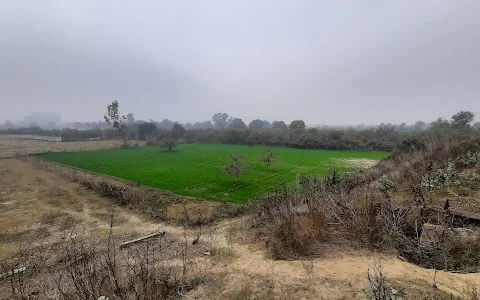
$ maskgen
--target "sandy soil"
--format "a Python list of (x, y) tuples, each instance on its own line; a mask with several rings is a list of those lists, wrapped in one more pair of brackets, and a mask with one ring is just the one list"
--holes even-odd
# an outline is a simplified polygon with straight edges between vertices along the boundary
[[(54, 142), (31, 140), (0, 140), (0, 158), (14, 157), (17, 152), (23, 154), (28, 154), (48, 152), (65, 152), (76, 151), (95, 150), (109, 148), (113, 148), (122, 143), (121, 141), (108, 140), (106, 141), (90, 141), (68, 142)], [(145, 142), (136, 141), (136, 143), (142, 144)]]
[[(377, 255), (364, 251), (339, 252), (311, 260), (273, 261), (268, 259), (264, 245), (253, 238), (255, 231), (249, 228), (247, 217), (224, 221), (212, 227), (184, 231), (183, 227), (160, 223), (121, 207), (115, 207), (115, 220), (114, 233), (120, 238), (143, 235), (160, 230), (164, 230), (175, 236), (181, 237), (186, 233), (189, 243), (200, 234), (200, 241), (196, 246), (197, 259), (206, 265), (205, 272), (212, 279), (186, 295), (186, 299), (363, 299), (363, 289), (367, 287), (367, 270), (377, 262), (381, 263), (388, 278), (405, 287), (408, 299), (439, 299), (435, 293), (447, 292), (457, 296), (462, 295), (466, 289), (480, 285), (480, 274), (456, 274), (444, 272), (436, 272), (436, 281), (439, 291), (432, 288), (435, 272), (412, 265), (389, 255)], [(78, 184), (64, 179), (53, 173), (35, 168), (33, 165), (13, 159), (0, 159), (0, 260), (14, 255), (21, 247), (34, 241), (40, 241), (54, 245), (65, 232), (77, 230), (93, 236), (106, 236), (109, 226), (109, 201)]]
[[(4, 258), (13, 254), (21, 246), (21, 242), (28, 241), (29, 238), (41, 238), (48, 241), (54, 241), (60, 233), (76, 228), (94, 235), (104, 234), (109, 227), (109, 213), (112, 206), (107, 199), (100, 197), (92, 191), (88, 190), (76, 183), (67, 181), (53, 173), (37, 169), (30, 164), (13, 159), (1, 159), (0, 164), (0, 225), (0, 258)], [(135, 232), (144, 233), (155, 231), (167, 225), (157, 224), (120, 207), (114, 207), (116, 222), (119, 226), (114, 227), (117, 233)]]

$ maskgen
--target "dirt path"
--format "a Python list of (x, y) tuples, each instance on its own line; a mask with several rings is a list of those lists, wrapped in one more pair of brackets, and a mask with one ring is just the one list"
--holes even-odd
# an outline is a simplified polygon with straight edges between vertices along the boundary
[[(164, 230), (181, 239), (186, 232), (189, 245), (197, 235), (201, 236), (199, 245), (192, 246), (198, 256), (193, 258), (207, 265), (204, 273), (212, 279), (187, 295), (187, 299), (363, 299), (363, 290), (367, 285), (367, 270), (373, 266), (376, 260), (380, 261), (388, 278), (425, 293), (432, 293), (434, 271), (421, 268), (387, 255), (377, 256), (367, 252), (343, 252), (308, 261), (273, 261), (267, 258), (263, 243), (252, 243), (248, 237), (252, 234), (245, 218), (225, 221), (213, 227), (184, 231), (184, 227), (169, 225), (154, 221), (125, 208), (115, 207), (114, 233), (121, 237), (138, 236), (160, 230)], [(64, 179), (53, 173), (35, 168), (33, 165), (13, 159), (0, 159), (0, 240), (0, 259), (13, 255), (24, 243), (33, 240), (41, 240), (48, 243), (56, 243), (64, 233), (74, 230), (82, 231), (92, 236), (105, 237), (109, 227), (109, 213), (111, 206), (107, 200), (78, 184)], [(440, 290), (459, 296), (467, 289), (475, 286), (480, 286), (480, 274), (457, 274), (438, 272), (436, 276), (436, 283)], [(439, 299), (435, 297), (427, 299)]]

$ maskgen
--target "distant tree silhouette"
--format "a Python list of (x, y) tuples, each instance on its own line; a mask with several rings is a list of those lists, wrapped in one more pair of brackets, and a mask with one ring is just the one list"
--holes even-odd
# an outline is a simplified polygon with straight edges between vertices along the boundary
[(264, 127), (264, 123), (263, 121), (259, 119), (254, 119), (256, 120), (252, 120), (248, 126), (250, 128), (262, 128)]
[(229, 128), (242, 129), (246, 128), (246, 124), (244, 123), (242, 119), (238, 118), (234, 118), (231, 122)]
[(275, 128), (284, 130), (288, 129), (288, 128), (284, 121), (275, 121), (272, 123), (272, 127)]
[(294, 130), (305, 129), (306, 126), (304, 121), (302, 120), (295, 120), (293, 121), (292, 121), (289, 127), (289, 128)]
[(467, 111), (461, 111), (452, 116), (452, 126), (457, 129), (464, 130), (470, 128), (470, 123), (472, 123), (474, 119), (475, 115), (473, 112)]
[(123, 139), (124, 143), (127, 141), (127, 137), (126, 133), (127, 129), (126, 118), (125, 116), (120, 114), (119, 109), (119, 105), (117, 100), (114, 100), (112, 103), (107, 106), (107, 113), (104, 117), (104, 118), (107, 123), (112, 125), (115, 132)]
[(216, 113), (212, 118), (213, 123), (214, 121), (215, 128), (220, 129), (226, 128), (225, 127), (226, 125), (229, 120), (229, 115), (225, 113)]

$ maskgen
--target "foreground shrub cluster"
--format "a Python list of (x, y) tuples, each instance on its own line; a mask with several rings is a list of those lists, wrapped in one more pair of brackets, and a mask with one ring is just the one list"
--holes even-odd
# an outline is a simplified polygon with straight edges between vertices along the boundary
[[(141, 243), (119, 249), (119, 245), (111, 234), (104, 240), (82, 237), (71, 234), (63, 238), (53, 255), (46, 255), (48, 250), (42, 247), (22, 252), (14, 258), (7, 261), (0, 261), (0, 274), (12, 274), (5, 278), (0, 278), (0, 284), (10, 290), (10, 299), (44, 299), (77, 300), (117, 299), (121, 300), (178, 299), (182, 298), (183, 294), (194, 288), (208, 278), (207, 274), (202, 270), (197, 268), (194, 262), (187, 258), (187, 245), (182, 241), (177, 241), (165, 234)], [(24, 272), (15, 273), (15, 270), (22, 270), (26, 267)]]
[[(469, 151), (480, 149), (480, 143), (475, 139), (449, 147), (440, 146), (430, 151), (410, 154), (410, 160), (406, 161), (404, 155), (397, 155), (383, 161), (375, 168), (346, 177), (341, 177), (335, 174), (324, 179), (310, 178), (301, 178), (296, 188), (285, 188), (266, 198), (250, 204), (250, 208), (256, 215), (255, 222), (257, 226), (269, 228), (268, 248), (272, 257), (278, 259), (322, 254), (322, 245), (360, 247), (378, 251), (396, 251), (400, 255), (412, 262), (430, 268), (467, 271), (480, 271), (480, 241), (458, 238), (446, 238), (442, 236), (433, 243), (421, 242), (423, 223), (433, 223), (445, 229), (463, 225), (455, 221), (448, 209), (442, 211), (425, 209), (426, 192), (439, 186), (453, 185), (460, 177), (453, 162), (443, 167), (444, 162), (459, 157), (475, 157), (471, 155), (461, 156)], [(400, 190), (403, 199), (392, 201), (396, 188)], [(451, 236), (456, 237), (458, 232), (454, 230)], [(394, 178), (381, 174), (395, 174)], [(468, 158), (469, 163), (476, 160)]]

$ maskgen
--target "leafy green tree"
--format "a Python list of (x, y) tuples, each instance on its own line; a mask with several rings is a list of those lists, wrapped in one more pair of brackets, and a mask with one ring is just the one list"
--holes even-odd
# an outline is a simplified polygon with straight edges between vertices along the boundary
[(276, 154), (275, 150), (266, 149), (266, 150), (265, 154), (261, 157), (260, 157), (257, 159), (263, 162), (268, 166), (269, 170), (270, 173), (271, 171), (271, 165), (276, 162)]
[(127, 130), (126, 118), (125, 116), (120, 114), (119, 109), (119, 105), (117, 100), (114, 100), (112, 103), (107, 106), (107, 113), (104, 117), (105, 121), (112, 126), (115, 132), (123, 139), (124, 143), (125, 143), (127, 139), (127, 134), (126, 136)]
[(294, 130), (298, 130), (305, 129), (306, 126), (304, 121), (302, 120), (296, 120), (292, 121), (289, 127), (290, 129)]
[(242, 119), (238, 118), (234, 118), (231, 122), (229, 127), (232, 128), (238, 129), (242, 129), (246, 128), (246, 124), (244, 123)]
[(213, 123), (214, 121), (215, 128), (220, 129), (226, 128), (225, 127), (226, 125), (229, 120), (229, 115), (225, 113), (216, 113), (212, 118)]
[(272, 124), (268, 121), (267, 120), (263, 120), (263, 128), (272, 128)]
[(473, 124), (473, 127), (476, 129), (480, 129), (480, 122), (477, 122)]
[(435, 121), (431, 122), (429, 128), (429, 132), (434, 140), (437, 139), (441, 139), (448, 135), (451, 130), (451, 125), (449, 121), (445, 119), (441, 118), (439, 118)]
[(262, 128), (264, 127), (264, 123), (263, 121), (259, 119), (254, 119), (256, 120), (252, 120), (248, 126), (250, 128)]
[(245, 159), (243, 155), (241, 155), (229, 154), (230, 159), (230, 163), (229, 164), (224, 166), (221, 171), (227, 175), (234, 176), (236, 179), (236, 183), (238, 186), (239, 182), (239, 175), (243, 173), (246, 173), (250, 171), (250, 168), (245, 164), (244, 159)]
[(172, 127), (171, 132), (172, 138), (176, 139), (181, 138), (185, 135), (186, 130), (185, 129), (182, 125), (177, 122), (175, 122)]
[(275, 121), (272, 123), (272, 127), (275, 128), (284, 130), (288, 129), (288, 128), (284, 121)]
[(456, 114), (452, 116), (452, 126), (457, 129), (464, 130), (470, 128), (470, 123), (472, 123), (474, 119), (475, 115), (473, 112), (467, 111), (461, 111)]
[(157, 127), (155, 123), (150, 122), (146, 122), (138, 125), (139, 137), (142, 140), (146, 140), (146, 137), (147, 135), (155, 133), (157, 131)]

